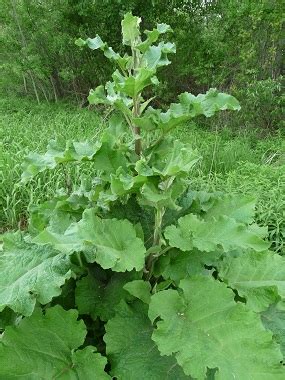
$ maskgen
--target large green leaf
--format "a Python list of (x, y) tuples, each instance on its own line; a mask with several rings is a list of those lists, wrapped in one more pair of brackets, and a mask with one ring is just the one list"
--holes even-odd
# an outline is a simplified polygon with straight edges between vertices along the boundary
[(89, 314), (94, 320), (99, 316), (102, 321), (107, 321), (115, 315), (115, 309), (122, 299), (128, 298), (128, 292), (122, 287), (134, 278), (134, 273), (117, 273), (113, 274), (110, 280), (106, 282), (101, 279), (95, 273), (86, 276), (77, 282), (75, 297), (77, 307), (80, 314)]
[(191, 279), (185, 279), (180, 282), (181, 291), (171, 290), (164, 290), (152, 296), (149, 313), (150, 319), (154, 321), (160, 318), (156, 323), (157, 328), (152, 337), (157, 344), (162, 355), (168, 355), (175, 354), (177, 361), (182, 367), (186, 373), (200, 380), (204, 379), (208, 368), (218, 370), (214, 377), (218, 380), (240, 379), (263, 380), (271, 380), (284, 379), (285, 371), (280, 363), (282, 356), (278, 347), (272, 340), (272, 334), (264, 329), (259, 316), (242, 304), (234, 303), (234, 293), (224, 284), (210, 277), (198, 276)]
[(139, 299), (145, 303), (148, 304), (150, 303), (151, 291), (151, 286), (149, 282), (142, 280), (134, 280), (124, 285), (124, 289), (128, 291), (131, 295)]
[(59, 141), (55, 140), (51, 140), (48, 145), (46, 153), (42, 155), (36, 153), (32, 153), (28, 155), (25, 159), (23, 166), (24, 170), (22, 174), (22, 181), (25, 182), (41, 172), (48, 169), (53, 169), (59, 164), (71, 162), (76, 161), (88, 161), (92, 160), (97, 152), (101, 146), (101, 143), (99, 142), (92, 144), (86, 141), (84, 142), (75, 142), (67, 141), (66, 146), (63, 146)]
[(89, 262), (97, 262), (103, 269), (111, 269), (117, 272), (131, 271), (135, 268), (138, 272), (143, 269), (146, 250), (141, 239), (137, 237), (135, 228), (128, 220), (106, 219), (102, 219), (97, 216), (95, 209), (86, 209), (81, 220), (77, 223), (73, 223), (69, 227), (63, 234), (59, 234), (48, 228), (41, 232), (33, 241), (38, 244), (52, 244), (58, 250), (67, 254), (69, 253), (83, 251), (86, 257)]
[(151, 31), (147, 30), (144, 32), (147, 36), (147, 38), (141, 43), (137, 46), (139, 50), (143, 53), (144, 53), (149, 49), (151, 45), (157, 41), (160, 35), (166, 33), (173, 30), (171, 28), (169, 25), (162, 23), (164, 24), (157, 24), (157, 27), (152, 30)]
[(45, 245), (49, 244), (55, 249), (67, 255), (68, 255), (74, 252), (79, 252), (84, 250), (83, 242), (78, 237), (76, 233), (77, 229), (77, 224), (72, 224), (66, 231), (62, 233), (58, 233), (54, 231), (51, 227), (47, 227), (42, 231), (34, 238), (33, 237), (32, 242), (38, 245)]
[(252, 196), (248, 196), (234, 195), (230, 194), (216, 197), (213, 201), (204, 218), (208, 220), (213, 217), (217, 218), (221, 215), (224, 215), (234, 219), (238, 222), (243, 223), (252, 223), (254, 218), (255, 212), (255, 200)]
[(101, 147), (96, 154), (94, 161), (93, 168), (102, 171), (103, 175), (105, 172), (106, 176), (102, 175), (102, 179), (108, 180), (111, 173), (116, 173), (116, 170), (121, 167), (126, 169), (128, 162), (126, 155), (124, 151), (124, 147), (122, 145), (122, 149), (118, 148), (111, 148), (111, 141), (107, 142), (103, 142)]
[(150, 46), (145, 53), (144, 52), (143, 59), (145, 60), (147, 68), (155, 69), (158, 67), (169, 65), (172, 62), (168, 59), (167, 55), (171, 53), (176, 53), (176, 49), (175, 44), (169, 42), (167, 43), (162, 42), (155, 46)]
[(280, 347), (285, 361), (285, 307), (284, 303), (277, 303), (279, 304), (272, 305), (265, 311), (261, 314), (261, 318), (263, 323), (265, 327), (269, 329), (273, 332), (275, 340), (280, 344)]
[(231, 257), (227, 257), (218, 266), (219, 276), (233, 288), (237, 290), (240, 296), (246, 298), (249, 307), (258, 312), (266, 309), (271, 304), (276, 302), (280, 296), (285, 300), (285, 258), (270, 252), (264, 252), (260, 253), (254, 252), (249, 252), (235, 258)]
[(224, 93), (220, 93), (215, 89), (211, 89), (205, 94), (200, 94), (196, 96), (186, 92), (179, 95), (179, 103), (172, 103), (168, 111), (164, 112), (158, 109), (154, 109), (150, 107), (147, 109), (143, 117), (136, 120), (136, 124), (139, 126), (150, 130), (159, 128), (168, 131), (176, 126), (189, 120), (197, 116), (202, 115), (209, 117), (213, 116), (217, 111), (224, 110), (239, 110), (240, 106), (237, 100), (232, 96)]
[(140, 189), (139, 188), (143, 186), (143, 184), (147, 182), (147, 177), (142, 176), (140, 175), (134, 176), (132, 172), (128, 172), (124, 170), (120, 167), (116, 172), (116, 174), (111, 174), (111, 189), (112, 193), (121, 196), (129, 193), (136, 192)]
[(143, 89), (152, 84), (158, 84), (157, 79), (154, 75), (156, 70), (148, 68), (138, 68), (135, 76), (131, 75), (126, 78), (117, 70), (113, 73), (113, 77), (115, 85), (116, 90), (124, 93), (131, 97), (135, 97), (144, 90)]
[(71, 264), (69, 258), (49, 247), (44, 247), (26, 243), (22, 241), (14, 235), (9, 238), (4, 240), (4, 248), (0, 253), (0, 269), (1, 273), (0, 282), (0, 312), (7, 306), (13, 310), (26, 316), (31, 315), (37, 301), (42, 304), (46, 304), (51, 301), (53, 297), (58, 296), (61, 292), (61, 287), (71, 276)]
[(119, 66), (123, 69), (125, 69), (127, 63), (130, 57), (126, 56), (122, 57), (117, 53), (113, 50), (113, 48), (108, 46), (107, 43), (103, 42), (100, 36), (97, 34), (95, 38), (86, 38), (88, 39), (84, 40), (81, 38), (76, 39), (75, 44), (80, 47), (87, 46), (91, 49), (94, 50), (98, 50), (98, 49), (102, 50), (104, 54), (108, 59), (113, 60), (118, 63)]
[(159, 352), (155, 344), (151, 339), (153, 328), (147, 316), (147, 306), (138, 300), (131, 305), (128, 305), (124, 302), (120, 304), (115, 317), (108, 321), (106, 325), (106, 333), (104, 337), (106, 344), (106, 351), (111, 363), (111, 373), (117, 380), (135, 380), (139, 379), (156, 380), (184, 380), (191, 378), (186, 376), (172, 357), (162, 357)]
[(112, 104), (111, 101), (109, 101), (105, 92), (104, 86), (102, 85), (100, 85), (96, 87), (95, 90), (91, 89), (89, 93), (88, 100), (90, 104), (98, 105), (99, 104), (103, 104), (108, 105)]
[(78, 313), (74, 310), (64, 311), (60, 306), (56, 306), (48, 309), (44, 315), (38, 308), (31, 317), (23, 319), (17, 326), (7, 328), (0, 341), (0, 379), (11, 380), (18, 378), (30, 380), (49, 379), (76, 380), (76, 379), (93, 380), (94, 378), (102, 380), (112, 379), (103, 371), (108, 360), (96, 352), (96, 348), (91, 346), (86, 347), (81, 350), (77, 350), (84, 342), (86, 331), (83, 321), (77, 321)]
[(121, 23), (122, 29), (123, 40), (123, 44), (130, 46), (134, 46), (139, 39), (140, 41), (140, 32), (139, 27), (141, 20), (141, 18), (134, 16), (129, 12), (124, 15), (124, 18)]
[(130, 271), (134, 269), (138, 271), (143, 269), (146, 250), (141, 239), (137, 237), (135, 228), (128, 220), (106, 219), (101, 219), (96, 215), (95, 210), (89, 209), (84, 212), (82, 220), (78, 224), (77, 235), (80, 241), (84, 242), (86, 249), (93, 252), (94, 260), (105, 269), (111, 269), (118, 272)]
[(176, 210), (180, 209), (176, 202), (178, 198), (182, 195), (186, 187), (186, 183), (176, 178), (168, 188), (166, 181), (160, 183), (157, 188), (153, 183), (147, 183), (142, 186), (141, 191), (141, 195), (138, 200), (140, 204), (146, 205), (157, 208), (166, 207)]
[(158, 174), (164, 177), (175, 176), (182, 173), (189, 174), (190, 171), (194, 166), (201, 158), (197, 151), (192, 149), (192, 146), (189, 144), (185, 144), (178, 140), (166, 139), (160, 144), (152, 150), (151, 154), (151, 158), (149, 162), (154, 174)]
[(87, 192), (81, 192), (80, 188), (69, 195), (65, 194), (60, 194), (49, 200), (40, 204), (34, 205), (29, 208), (30, 217), (29, 218), (29, 230), (34, 236), (48, 226), (59, 233), (63, 232), (73, 221), (80, 220), (83, 212), (89, 205), (89, 200), (87, 197)]
[(177, 282), (181, 280), (190, 276), (196, 275), (206, 271), (204, 267), (206, 265), (211, 265), (215, 263), (219, 258), (219, 254), (215, 252), (216, 253), (207, 253), (194, 250), (190, 252), (184, 252), (174, 248), (159, 258), (155, 265), (155, 274), (161, 276), (165, 279), (170, 279)]
[(130, 108), (133, 103), (132, 99), (121, 93), (115, 90), (115, 83), (108, 81), (105, 86), (105, 90), (103, 85), (96, 87), (95, 90), (91, 89), (89, 93), (88, 100), (90, 104), (102, 104), (112, 106), (116, 109), (131, 117), (131, 112)]
[(269, 243), (263, 241), (259, 234), (259, 230), (252, 230), (246, 226), (237, 222), (233, 219), (226, 216), (221, 216), (216, 219), (213, 217), (208, 220), (199, 219), (195, 214), (189, 214), (179, 219), (177, 227), (173, 225), (169, 226), (165, 229), (165, 237), (168, 239), (171, 246), (178, 248), (184, 251), (188, 251), (195, 247), (202, 251), (210, 252), (222, 249), (225, 253), (235, 249), (253, 249), (257, 251), (264, 251), (269, 247)]

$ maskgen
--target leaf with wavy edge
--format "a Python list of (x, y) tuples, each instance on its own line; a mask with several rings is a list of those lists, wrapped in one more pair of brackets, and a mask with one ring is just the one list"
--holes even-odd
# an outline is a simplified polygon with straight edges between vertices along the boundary
[(164, 290), (152, 296), (149, 312), (149, 316), (152, 321), (161, 318), (155, 323), (157, 327), (152, 336), (162, 355), (175, 355), (178, 363), (183, 368), (185, 373), (201, 380), (205, 378), (208, 369), (218, 369), (214, 378), (218, 380), (241, 379), (262, 380), (282, 380), (285, 376), (285, 370), (280, 363), (282, 356), (278, 347), (272, 340), (272, 334), (264, 329), (258, 315), (248, 309), (245, 305), (234, 303), (234, 293), (224, 284), (206, 276), (198, 276), (193, 278), (182, 280), (180, 284), (181, 291), (171, 290)]
[(59, 234), (47, 228), (33, 240), (38, 244), (51, 244), (57, 249), (65, 253), (71, 253), (77, 251), (84, 251), (86, 258), (89, 262), (97, 262), (103, 269), (111, 269), (116, 272), (132, 271), (134, 268), (138, 271), (143, 270), (146, 250), (142, 240), (137, 237), (135, 228), (128, 220), (106, 219), (102, 219), (97, 216), (95, 209), (86, 209), (81, 220), (77, 223), (71, 224), (64, 234)]
[(77, 236), (79, 240), (83, 242), (88, 250), (93, 250), (94, 260), (105, 269), (111, 269), (118, 272), (130, 271), (134, 269), (138, 271), (144, 268), (144, 263), (146, 250), (141, 239), (137, 237), (135, 228), (128, 220), (106, 219), (100, 219), (96, 214), (94, 209), (84, 211), (82, 220), (78, 224)]
[(147, 36), (147, 38), (141, 43), (137, 46), (138, 49), (143, 53), (144, 53), (149, 49), (151, 45), (157, 41), (161, 34), (164, 34), (173, 30), (171, 28), (169, 25), (163, 23), (161, 24), (158, 23), (156, 27), (152, 30), (151, 31), (147, 30), (144, 32)]
[(181, 174), (188, 174), (191, 170), (201, 158), (197, 151), (198, 150), (193, 150), (191, 144), (185, 144), (178, 140), (174, 140), (169, 138), (170, 139), (165, 139), (157, 146), (152, 150), (151, 154), (151, 158), (149, 161), (149, 165), (155, 175), (160, 175), (164, 177), (168, 177), (175, 176)]
[(254, 252), (249, 252), (235, 258), (231, 257), (224, 258), (224, 260), (217, 265), (219, 276), (233, 288), (237, 290), (240, 296), (246, 298), (248, 307), (257, 312), (265, 310), (269, 305), (274, 303), (279, 300), (279, 298), (285, 299), (285, 258), (270, 252), (264, 252), (260, 253)]
[(145, 68), (138, 68), (135, 75), (131, 75), (126, 78), (117, 70), (113, 73), (112, 77), (114, 81), (115, 86), (114, 87), (118, 92), (122, 92), (129, 96), (133, 98), (135, 97), (143, 91), (143, 89), (153, 84), (158, 84), (158, 80), (155, 75), (155, 69)]
[(169, 65), (171, 62), (168, 58), (168, 54), (171, 54), (176, 53), (176, 48), (174, 43), (169, 43), (161, 42), (156, 46), (150, 46), (144, 54), (143, 57), (144, 61), (145, 59), (146, 67), (156, 70), (158, 67), (165, 66)]
[(124, 15), (123, 21), (122, 19), (121, 23), (123, 40), (123, 44), (129, 46), (135, 46), (139, 41), (140, 43), (140, 31), (139, 26), (141, 22), (141, 18), (136, 16), (133, 16), (131, 12), (129, 12)]
[(173, 357), (165, 357), (161, 356), (155, 344), (151, 339), (153, 328), (147, 316), (147, 306), (138, 300), (130, 305), (123, 302), (118, 306), (116, 316), (106, 323), (106, 333), (103, 338), (106, 343), (106, 349), (111, 365), (111, 373), (117, 380), (135, 380), (139, 379), (156, 380), (190, 380), (190, 377), (185, 375), (182, 369), (178, 366)]
[(128, 162), (124, 152), (124, 147), (121, 149), (113, 149), (111, 145), (112, 141), (97, 142), (93, 144), (86, 142), (67, 142), (65, 147), (60, 147), (54, 139), (49, 143), (47, 152), (42, 155), (35, 153), (29, 154), (25, 159), (23, 166), (24, 170), (22, 174), (22, 182), (26, 182), (41, 172), (50, 169), (55, 169), (60, 164), (64, 164), (72, 162), (93, 161), (93, 170), (102, 170), (103, 173), (107, 174), (107, 179), (110, 173), (115, 173), (119, 167), (126, 168)]
[(84, 142), (75, 142), (67, 141), (65, 148), (56, 140), (51, 140), (48, 145), (46, 153), (42, 155), (35, 153), (30, 153), (25, 159), (23, 165), (22, 182), (25, 182), (29, 180), (39, 173), (44, 171), (48, 169), (53, 169), (59, 164), (77, 161), (90, 161), (94, 159), (94, 157), (101, 146), (101, 143), (99, 142), (92, 144), (86, 141)]
[(37, 301), (42, 304), (46, 304), (61, 293), (61, 286), (72, 276), (71, 265), (69, 258), (50, 247), (44, 247), (26, 243), (20, 240), (18, 235), (10, 235), (9, 240), (4, 238), (4, 248), (0, 253), (0, 269), (1, 273), (0, 280), (0, 311), (7, 307), (26, 316), (31, 315)]
[(20, 378), (32, 380), (45, 379), (68, 379), (73, 380), (77, 379), (92, 380), (94, 379), (107, 380), (112, 378), (104, 372), (104, 368), (107, 363), (107, 359), (97, 353), (95, 347), (88, 346), (81, 350), (77, 349), (83, 344), (87, 332), (83, 321), (77, 321), (78, 314), (76, 310), (72, 310), (66, 311), (59, 306), (47, 309), (45, 315), (38, 309), (34, 312), (32, 316), (24, 319), (16, 327), (7, 327), (0, 342), (0, 358), (1, 362), (0, 373), (0, 379), (10, 380)]
[(165, 237), (169, 240), (169, 244), (173, 247), (179, 248), (183, 251), (190, 251), (194, 247), (202, 251), (208, 252), (220, 250), (227, 252), (236, 249), (252, 249), (258, 251), (264, 251), (271, 245), (264, 241), (259, 235), (260, 231), (256, 229), (252, 230), (246, 226), (237, 222), (233, 219), (223, 215), (216, 219), (213, 217), (209, 220), (205, 220), (199, 219), (195, 214), (190, 214), (182, 217), (178, 220), (178, 226), (170, 225), (165, 230)]
[(107, 58), (116, 62), (123, 69), (125, 69), (127, 63), (130, 59), (130, 58), (127, 54), (123, 57), (119, 54), (113, 50), (113, 48), (108, 46), (108, 44), (102, 41), (101, 37), (97, 34), (94, 38), (88, 38), (84, 41), (81, 37), (75, 40), (75, 44), (80, 47), (88, 46), (91, 50), (98, 50), (98, 49), (102, 50), (104, 54)]
[(148, 130), (154, 130), (158, 128), (166, 132), (180, 124), (188, 121), (197, 116), (202, 115), (209, 117), (213, 116), (217, 111), (226, 110), (240, 110), (239, 102), (231, 95), (224, 93), (220, 93), (215, 89), (211, 89), (205, 94), (200, 94), (196, 96), (186, 92), (179, 95), (179, 102), (171, 104), (167, 112), (163, 112), (159, 109), (155, 109), (151, 107), (148, 107), (143, 118), (135, 118), (135, 122), (138, 126)]
[(213, 217), (217, 218), (218, 216), (223, 215), (234, 219), (238, 222), (243, 223), (252, 223), (254, 219), (255, 211), (255, 205), (256, 201), (254, 197), (248, 196), (244, 196), (228, 194), (213, 199), (211, 206), (203, 216), (207, 221)]

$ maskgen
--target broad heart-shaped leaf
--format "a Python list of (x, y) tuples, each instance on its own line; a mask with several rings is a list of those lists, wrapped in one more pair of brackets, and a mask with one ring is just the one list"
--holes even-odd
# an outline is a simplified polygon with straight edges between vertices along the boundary
[(95, 347), (88, 346), (81, 350), (77, 350), (84, 342), (86, 334), (86, 329), (83, 321), (77, 321), (78, 314), (76, 310), (65, 311), (61, 306), (56, 306), (47, 310), (44, 316), (38, 308), (32, 316), (24, 319), (16, 326), (7, 328), (0, 341), (0, 379), (10, 380), (18, 378), (30, 380), (46, 379), (73, 380), (79, 379), (90, 380), (96, 379), (105, 380), (111, 379), (109, 375), (103, 371), (108, 360), (97, 353)]
[(111, 364), (111, 374), (118, 380), (135, 380), (139, 379), (156, 380), (181, 380), (192, 379), (185, 375), (182, 369), (178, 366), (173, 357), (165, 357), (161, 356), (155, 344), (151, 339), (153, 328), (147, 316), (147, 306), (140, 301), (137, 301), (130, 305), (123, 302), (119, 305), (115, 317), (108, 321), (106, 325), (106, 333), (104, 337), (106, 344), (106, 351)]
[(123, 44), (130, 46), (134, 46), (140, 39), (140, 31), (139, 27), (141, 20), (141, 18), (134, 16), (129, 12), (124, 15), (124, 18), (121, 23), (122, 29), (123, 40)]
[(102, 321), (106, 321), (114, 316), (116, 307), (122, 299), (129, 299), (128, 292), (122, 287), (130, 281), (135, 278), (134, 273), (117, 273), (113, 274), (110, 280), (106, 282), (100, 279), (95, 274), (89, 274), (77, 282), (75, 297), (77, 307), (80, 314), (89, 314), (95, 321), (98, 316)]
[(197, 116), (202, 115), (209, 117), (213, 116), (217, 111), (224, 110), (240, 110), (240, 106), (237, 100), (232, 96), (224, 93), (220, 93), (215, 89), (211, 89), (205, 94), (200, 94), (196, 96), (186, 92), (179, 95), (179, 103), (172, 103), (168, 111), (164, 112), (160, 110), (150, 107), (145, 111), (144, 117), (136, 119), (136, 124), (141, 127), (149, 130), (153, 130), (157, 128), (163, 129), (164, 131), (168, 131), (176, 126), (189, 120)]
[(112, 269), (113, 271), (120, 272), (135, 270), (139, 271), (143, 269), (146, 250), (141, 239), (137, 237), (135, 228), (128, 220), (106, 219), (100, 219), (96, 214), (94, 209), (89, 209), (84, 212), (82, 220), (77, 225), (77, 235), (79, 240), (85, 243), (85, 247), (94, 252), (90, 254), (98, 264), (104, 269)]
[(285, 299), (285, 258), (270, 252), (263, 252), (259, 253), (255, 252), (248, 252), (250, 253), (245, 253), (235, 258), (231, 257), (227, 257), (221, 262), (218, 265), (219, 276), (233, 288), (237, 290), (240, 296), (246, 298), (248, 307), (257, 312), (265, 310), (269, 305), (278, 301), (279, 297)]
[(171, 53), (176, 53), (176, 48), (174, 43), (169, 43), (171, 42), (166, 43), (162, 42), (155, 46), (150, 46), (145, 53), (144, 52), (143, 58), (145, 61), (147, 67), (151, 69), (155, 69), (159, 67), (168, 65), (172, 62), (168, 59), (167, 55)]
[(178, 363), (183, 368), (185, 373), (199, 380), (204, 380), (208, 368), (213, 369), (218, 368), (214, 379), (221, 380), (240, 379), (263, 380), (280, 380), (285, 378), (285, 371), (280, 363), (282, 356), (278, 346), (272, 340), (272, 334), (263, 327), (259, 316), (242, 304), (234, 303), (234, 293), (225, 284), (206, 276), (199, 276), (183, 280), (180, 283), (181, 292), (174, 290), (164, 290), (152, 296), (149, 312), (149, 316), (152, 321), (161, 318), (156, 324), (157, 328), (152, 337), (157, 344), (162, 355), (168, 355), (175, 354)]
[(273, 332), (275, 340), (280, 344), (281, 351), (285, 361), (285, 305), (281, 303), (277, 303), (279, 304), (272, 305), (265, 311), (261, 314), (261, 318), (264, 325), (267, 328)]
[(86, 209), (81, 220), (77, 223), (73, 223), (63, 234), (58, 234), (48, 228), (41, 232), (33, 241), (38, 244), (51, 244), (56, 249), (67, 254), (82, 251), (85, 255), (88, 262), (96, 262), (104, 269), (111, 269), (116, 272), (132, 271), (134, 268), (138, 271), (143, 270), (146, 250), (142, 240), (137, 237), (135, 228), (128, 220), (106, 219), (102, 219), (97, 216), (95, 209)]
[(22, 181), (25, 182), (33, 177), (39, 173), (44, 171), (48, 169), (54, 169), (58, 164), (76, 161), (88, 161), (93, 160), (94, 156), (101, 146), (101, 143), (99, 142), (92, 144), (86, 141), (84, 142), (75, 142), (67, 141), (66, 146), (62, 146), (59, 141), (55, 140), (51, 140), (48, 145), (46, 154), (41, 155), (36, 153), (32, 153), (28, 155), (25, 159), (23, 166), (24, 170), (22, 174)]
[(238, 222), (243, 223), (252, 223), (254, 218), (255, 210), (255, 200), (252, 196), (228, 195), (229, 194), (218, 197), (216, 197), (211, 204), (211, 207), (207, 211), (207, 212), (204, 216), (205, 220), (209, 220), (213, 217), (217, 218), (221, 215), (224, 215), (234, 219)]
[(51, 301), (53, 297), (58, 296), (61, 292), (61, 287), (71, 276), (71, 264), (69, 258), (50, 247), (44, 247), (26, 243), (21, 241), (16, 235), (12, 236), (8, 239), (4, 239), (4, 249), (0, 253), (0, 269), (1, 273), (0, 280), (0, 311), (4, 309), (6, 306), (17, 312), (26, 316), (31, 315), (37, 301), (42, 304), (46, 304)]
[(189, 173), (194, 166), (201, 158), (197, 151), (193, 150), (191, 144), (185, 144), (178, 140), (169, 139), (165, 139), (165, 140), (156, 147), (155, 147), (151, 153), (151, 158), (149, 164), (153, 170), (154, 174), (158, 174), (164, 177), (173, 176), (183, 173)]
[(215, 251), (222, 249), (225, 253), (235, 249), (252, 249), (256, 251), (263, 251), (268, 249), (269, 245), (267, 242), (263, 241), (259, 234), (259, 230), (254, 231), (242, 224), (238, 223), (233, 219), (225, 216), (221, 216), (216, 219), (213, 217), (208, 220), (199, 219), (195, 214), (189, 214), (179, 219), (177, 227), (173, 225), (169, 226), (165, 229), (165, 237), (169, 240), (169, 244), (173, 247), (179, 248), (183, 251), (189, 251), (194, 247), (202, 251), (208, 252)]

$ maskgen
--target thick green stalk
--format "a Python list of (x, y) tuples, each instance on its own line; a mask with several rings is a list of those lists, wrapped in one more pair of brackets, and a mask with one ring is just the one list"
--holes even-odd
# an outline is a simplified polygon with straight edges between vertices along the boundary
[[(133, 124), (133, 128), (135, 137), (135, 151), (138, 156), (140, 156), (142, 151), (142, 143), (140, 129), (138, 126), (134, 125)], [(133, 75), (136, 75), (137, 69), (139, 68), (140, 60), (139, 51), (133, 47), (132, 49), (133, 63)], [(140, 116), (140, 94), (139, 94), (133, 97), (133, 117), (135, 118)]]
[(163, 207), (156, 209), (155, 216), (155, 223), (153, 241), (153, 246), (159, 245), (160, 244), (161, 232), (161, 228), (163, 216), (165, 212), (165, 208)]
[[(161, 229), (163, 217), (165, 212), (165, 208), (164, 207), (160, 207), (156, 209), (155, 214), (155, 222), (153, 240), (153, 246), (160, 246), (161, 240)], [(154, 264), (156, 258), (156, 254), (150, 254), (148, 257), (146, 264), (147, 278), (150, 279), (152, 275)]]
[[(142, 148), (142, 144), (140, 132), (140, 128), (135, 125), (134, 126), (135, 144), (135, 151), (138, 156), (142, 155), (141, 154)], [(140, 113), (140, 106), (139, 101), (136, 96), (133, 100), (134, 101), (133, 110), (133, 116), (135, 117), (139, 117)]]

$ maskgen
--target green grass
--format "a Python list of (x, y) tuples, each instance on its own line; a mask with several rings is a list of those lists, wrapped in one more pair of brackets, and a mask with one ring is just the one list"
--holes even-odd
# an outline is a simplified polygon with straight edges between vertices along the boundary
[[(84, 165), (79, 167), (69, 166), (65, 171), (57, 170), (39, 175), (37, 179), (24, 186), (19, 184), (21, 173), (21, 166), (24, 156), (30, 151), (44, 152), (49, 140), (57, 137), (80, 140), (89, 139), (95, 139), (102, 129), (103, 122), (101, 117), (96, 112), (85, 109), (80, 109), (70, 104), (61, 103), (37, 105), (33, 100), (15, 98), (15, 99), (0, 99), (0, 174), (1, 178), (0, 199), (0, 233), (8, 229), (24, 228), (27, 220), (27, 209), (29, 205), (49, 199), (56, 191), (65, 186), (66, 176), (70, 176), (74, 185), (79, 183), (80, 176), (85, 169)], [(252, 131), (240, 130), (236, 132), (228, 129), (213, 131), (202, 129), (193, 124), (179, 128), (174, 134), (185, 142), (190, 142), (201, 154), (203, 158), (191, 176), (191, 184), (193, 188), (211, 191), (217, 190), (254, 195), (257, 199), (256, 217), (259, 224), (268, 226), (273, 249), (280, 253), (285, 253), (284, 243), (285, 237), (285, 142), (281, 134), (266, 138), (259, 138), (259, 131)]]
[[(44, 152), (49, 139), (60, 137), (66, 139), (75, 139), (79, 140), (95, 138), (102, 125), (101, 118), (95, 113), (66, 104), (37, 105), (34, 101), (24, 99), (0, 100), (0, 176), (1, 180), (0, 197), (0, 230), (12, 229), (23, 226), (26, 222), (26, 209), (31, 203), (43, 201), (51, 197), (54, 192), (64, 186), (66, 176), (59, 170), (41, 175), (34, 181), (24, 186), (19, 184), (22, 169), (21, 165), (25, 156), (30, 151)], [(66, 174), (71, 174), (74, 182), (79, 180), (80, 172), (79, 168), (68, 168)]]

